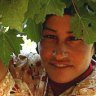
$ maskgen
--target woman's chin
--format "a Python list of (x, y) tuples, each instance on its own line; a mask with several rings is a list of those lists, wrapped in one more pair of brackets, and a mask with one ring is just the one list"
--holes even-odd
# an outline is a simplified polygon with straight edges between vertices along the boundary
[(65, 77), (63, 79), (61, 75), (61, 77), (59, 76), (56, 77), (52, 76), (48, 78), (52, 79), (51, 80), (57, 83), (67, 83), (73, 80), (73, 78), (68, 77), (70, 78), (66, 77), (68, 78)]

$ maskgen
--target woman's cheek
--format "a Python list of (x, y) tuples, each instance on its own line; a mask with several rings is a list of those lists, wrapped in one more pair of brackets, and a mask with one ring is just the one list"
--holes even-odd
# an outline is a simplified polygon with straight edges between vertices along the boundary
[(42, 60), (47, 61), (51, 58), (52, 51), (42, 47), (40, 50), (40, 55), (42, 59)]

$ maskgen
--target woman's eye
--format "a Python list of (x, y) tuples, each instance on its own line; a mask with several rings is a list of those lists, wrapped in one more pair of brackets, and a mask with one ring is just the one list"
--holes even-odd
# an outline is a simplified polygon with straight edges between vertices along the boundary
[(45, 35), (44, 34), (43, 39), (56, 39), (56, 36), (54, 35)]
[(70, 41), (73, 41), (82, 40), (74, 36), (71, 36), (67, 39)]

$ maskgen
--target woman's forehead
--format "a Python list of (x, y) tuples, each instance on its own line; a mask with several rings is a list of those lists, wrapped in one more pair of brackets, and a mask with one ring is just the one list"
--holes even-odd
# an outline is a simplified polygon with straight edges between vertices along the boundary
[[(50, 32), (55, 33), (59, 30), (57, 30), (54, 28), (50, 26), (45, 25), (43, 28), (43, 30), (47, 30), (43, 32)], [(71, 31), (67, 31), (68, 34), (73, 34), (73, 32)]]
[(70, 17), (72, 16), (68, 15), (65, 15), (61, 16), (51, 15), (53, 16), (49, 16), (49, 18), (47, 18), (45, 22), (49, 22), (53, 21), (58, 22), (63, 21), (61, 22), (66, 22), (70, 21)]
[[(49, 31), (52, 32), (65, 31), (68, 33), (72, 33), (70, 29), (70, 16), (68, 15), (63, 15), (65, 16), (60, 17), (62, 16), (52, 16), (48, 19), (47, 20), (44, 24), (43, 26), (43, 30), (44, 32), (48, 31), (47, 32)], [(46, 30), (47, 31), (45, 31), (45, 30)]]

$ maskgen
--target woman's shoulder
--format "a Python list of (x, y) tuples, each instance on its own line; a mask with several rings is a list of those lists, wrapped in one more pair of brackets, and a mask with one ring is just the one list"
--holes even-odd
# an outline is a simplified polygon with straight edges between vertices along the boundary
[(73, 93), (71, 94), (85, 95), (90, 95), (91, 96), (96, 95), (96, 64), (93, 65), (93, 70), (91, 74), (85, 79), (79, 83), (77, 85), (74, 89)]

